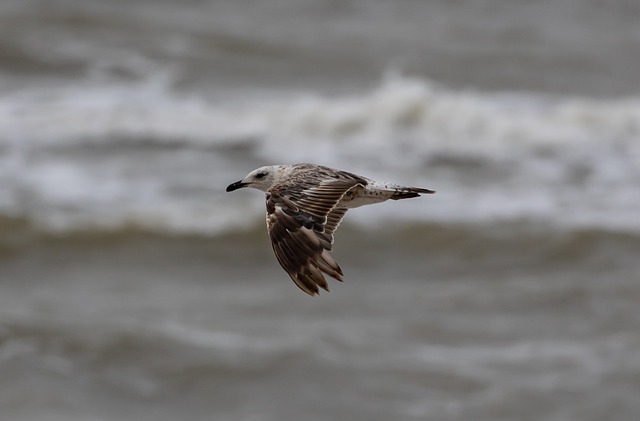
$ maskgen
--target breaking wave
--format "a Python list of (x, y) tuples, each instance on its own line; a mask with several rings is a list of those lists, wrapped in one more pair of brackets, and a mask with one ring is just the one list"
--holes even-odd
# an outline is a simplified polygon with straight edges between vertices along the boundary
[(156, 80), (145, 84), (45, 89), (16, 93), (0, 98), (0, 184), (0, 215), (8, 219), (24, 220), (44, 231), (144, 229), (161, 233), (216, 234), (238, 229), (262, 219), (263, 201), (253, 193), (225, 194), (224, 187), (260, 164), (291, 162), (314, 162), (350, 170), (371, 177), (431, 188), (439, 193), (423, 200), (359, 209), (361, 224), (398, 223), (491, 223), (521, 220), (546, 223), (549, 227), (585, 228), (639, 231), (640, 144), (640, 98), (594, 99), (575, 97), (556, 97), (516, 92), (495, 93), (450, 89), (427, 80), (396, 76), (386, 78), (369, 92), (335, 97), (306, 93), (226, 98), (185, 97)]

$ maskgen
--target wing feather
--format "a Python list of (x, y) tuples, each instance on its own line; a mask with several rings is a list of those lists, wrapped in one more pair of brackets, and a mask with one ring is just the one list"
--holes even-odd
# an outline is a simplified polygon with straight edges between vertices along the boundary
[(267, 192), (267, 225), (274, 252), (279, 263), (299, 288), (311, 296), (317, 294), (320, 288), (328, 290), (328, 285), (323, 274), (324, 273), (342, 282), (343, 272), (330, 253), (333, 241), (333, 235), (348, 209), (336, 206), (345, 193), (358, 184), (362, 184), (364, 180), (352, 178), (323, 181), (316, 184), (295, 182), (277, 186)]

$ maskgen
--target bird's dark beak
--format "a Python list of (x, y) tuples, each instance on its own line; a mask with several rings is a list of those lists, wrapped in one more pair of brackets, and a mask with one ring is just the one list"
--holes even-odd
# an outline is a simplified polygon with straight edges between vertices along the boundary
[(240, 180), (229, 185), (226, 189), (227, 192), (230, 192), (244, 187), (248, 185), (248, 183), (243, 183), (242, 180)]

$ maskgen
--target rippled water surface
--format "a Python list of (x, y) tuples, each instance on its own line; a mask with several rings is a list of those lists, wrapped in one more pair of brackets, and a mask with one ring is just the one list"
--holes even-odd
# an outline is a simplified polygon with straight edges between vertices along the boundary
[[(520, 4), (509, 2), (252, 2), (50, 1), (20, 0), (0, 4), (0, 419), (5, 420), (385, 420), (634, 420), (640, 412), (640, 262), (640, 96), (637, 78), (640, 11), (633, 2), (546, 1)], [(334, 255), (345, 272), (345, 283), (330, 281), (331, 292), (311, 299), (296, 288), (274, 259), (265, 230), (263, 196), (257, 191), (224, 192), (224, 188), (261, 164), (315, 162), (383, 180), (435, 189), (435, 195), (352, 210), (337, 233)]]

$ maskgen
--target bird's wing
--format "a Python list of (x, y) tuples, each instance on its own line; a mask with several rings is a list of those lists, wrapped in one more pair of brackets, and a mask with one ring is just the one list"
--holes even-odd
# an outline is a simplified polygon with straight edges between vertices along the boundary
[(342, 282), (342, 270), (330, 254), (333, 241), (333, 234), (348, 209), (336, 206), (344, 194), (356, 185), (361, 184), (361, 179), (339, 179), (337, 180), (323, 181), (318, 184), (291, 183), (274, 187), (267, 192), (267, 227), (277, 260), (299, 288), (310, 295), (314, 295), (319, 292), (319, 287), (328, 291), (328, 285), (322, 273), (323, 272)]
[(329, 235), (333, 236), (333, 234), (337, 229), (342, 220), (347, 212), (348, 208), (344, 207), (334, 207), (327, 216), (327, 221), (325, 225), (325, 233)]

